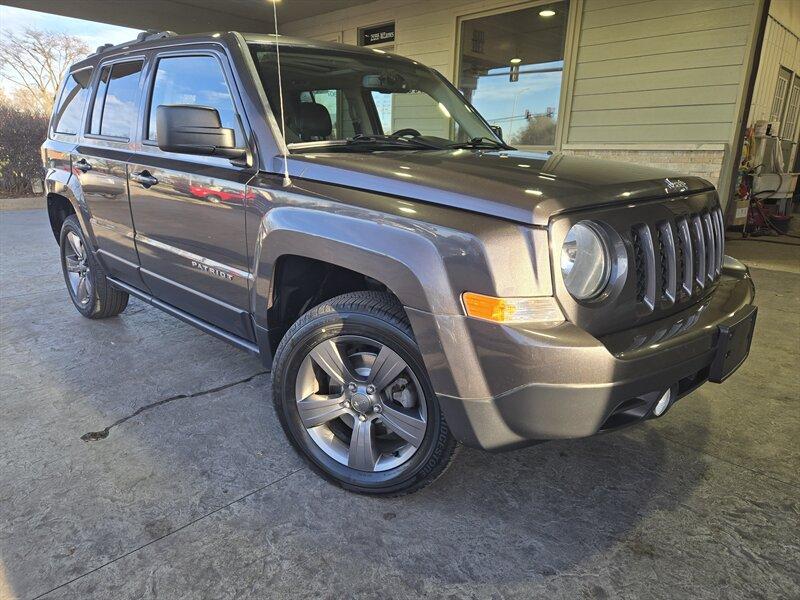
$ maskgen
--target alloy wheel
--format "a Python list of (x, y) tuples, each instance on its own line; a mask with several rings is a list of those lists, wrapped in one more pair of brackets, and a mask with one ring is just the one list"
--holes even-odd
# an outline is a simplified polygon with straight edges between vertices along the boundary
[(68, 243), (63, 250), (66, 270), (72, 294), (78, 304), (82, 306), (88, 305), (92, 298), (94, 286), (92, 276), (88, 264), (87, 250), (80, 237), (74, 231), (68, 231), (66, 238)]
[(427, 427), (427, 408), (422, 387), (408, 364), (389, 346), (365, 337), (345, 335), (328, 339), (314, 346), (302, 361), (295, 386), (295, 398), (301, 422), (311, 438), (322, 451), (340, 463), (361, 471), (373, 472), (384, 471), (401, 466), (413, 456), (424, 440)]

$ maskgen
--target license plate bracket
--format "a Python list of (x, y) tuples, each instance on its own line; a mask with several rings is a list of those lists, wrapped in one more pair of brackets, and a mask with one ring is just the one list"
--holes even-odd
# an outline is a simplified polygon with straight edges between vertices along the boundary
[(720, 383), (729, 377), (742, 364), (749, 354), (757, 313), (757, 307), (751, 306), (749, 310), (743, 311), (718, 327), (719, 334), (716, 352), (709, 371), (709, 381)]

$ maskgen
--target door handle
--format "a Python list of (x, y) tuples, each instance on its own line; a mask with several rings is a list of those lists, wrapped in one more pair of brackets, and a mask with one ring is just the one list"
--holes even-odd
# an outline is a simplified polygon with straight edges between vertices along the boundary
[(84, 173), (85, 173), (91, 170), (92, 168), (91, 164), (88, 163), (85, 159), (81, 159), (75, 163), (75, 168)]
[(146, 170), (142, 171), (131, 174), (131, 178), (145, 188), (148, 188), (157, 184), (158, 183), (158, 179), (152, 175)]

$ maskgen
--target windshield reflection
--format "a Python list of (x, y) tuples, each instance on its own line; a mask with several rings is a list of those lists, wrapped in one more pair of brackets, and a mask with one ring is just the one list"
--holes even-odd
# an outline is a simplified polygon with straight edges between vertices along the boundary
[[(358, 51), (281, 46), (281, 75), (285, 113), (285, 141), (293, 153), (323, 147), (332, 151), (370, 151), (374, 149), (438, 149), (454, 147), (491, 148), (506, 147), (485, 122), (453, 87), (439, 74), (414, 62), (389, 54), (370, 55)], [(264, 89), (277, 120), (282, 122), (274, 46), (269, 44), (252, 44), (251, 49)]]

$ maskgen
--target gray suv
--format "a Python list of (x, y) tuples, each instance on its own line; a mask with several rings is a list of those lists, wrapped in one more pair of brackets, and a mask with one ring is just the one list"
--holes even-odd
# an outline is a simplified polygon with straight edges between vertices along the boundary
[(721, 382), (747, 358), (755, 320), (754, 288), (746, 266), (724, 255), (724, 223), (715, 188), (705, 180), (632, 165), (518, 151), (510, 147), (443, 76), (417, 62), (377, 50), (283, 38), (233, 33), (181, 36), (166, 32), (142, 34), (135, 42), (103, 48), (70, 69), (61, 88), (44, 147), (48, 211), (71, 301), (86, 318), (119, 315), (133, 296), (261, 358), (272, 373), (273, 404), (289, 440), (318, 472), (347, 489), (363, 493), (396, 494), (420, 489), (445, 471), (459, 443), (491, 450), (506, 450), (549, 439), (587, 436), (663, 415), (674, 402), (706, 381)]

